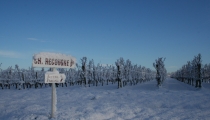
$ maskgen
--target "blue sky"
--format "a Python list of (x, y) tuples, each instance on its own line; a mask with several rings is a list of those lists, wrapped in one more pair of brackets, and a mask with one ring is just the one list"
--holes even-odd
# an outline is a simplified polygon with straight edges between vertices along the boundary
[(15, 0), (0, 0), (0, 58), (1, 68), (5, 69), (10, 66), (18, 64), (20, 68), (26, 68), (31, 67), (32, 59), (33, 54), (40, 52), (53, 52), (73, 55), (79, 63), (79, 59), (85, 56), (89, 59), (94, 59), (95, 63), (108, 64), (114, 64), (117, 59), (121, 57), (131, 60), (133, 64), (141, 65), (149, 68), (154, 69), (152, 65), (158, 57), (166, 57), (165, 65), (168, 72), (174, 72), (189, 61), (193, 59), (193, 57), (199, 53), (202, 55), (203, 64), (210, 63), (210, 4), (210, 0), (88, 0)]

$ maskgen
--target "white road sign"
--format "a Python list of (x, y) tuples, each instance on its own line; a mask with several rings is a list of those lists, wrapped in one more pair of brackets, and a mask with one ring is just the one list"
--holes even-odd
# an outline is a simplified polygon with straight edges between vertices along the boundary
[(33, 59), (32, 66), (35, 67), (43, 67), (58, 68), (74, 68), (76, 64), (76, 59), (73, 57), (72, 56), (63, 54), (55, 53), (42, 52), (37, 54), (36, 53), (33, 57)]
[(64, 83), (66, 78), (65, 74), (61, 74), (54, 72), (46, 72), (45, 77), (45, 83)]

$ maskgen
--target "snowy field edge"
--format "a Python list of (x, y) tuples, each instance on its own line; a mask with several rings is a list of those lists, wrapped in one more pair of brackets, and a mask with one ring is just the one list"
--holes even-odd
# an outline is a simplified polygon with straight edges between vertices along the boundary
[[(194, 87), (171, 78), (168, 78), (160, 89), (159, 87), (158, 89), (156, 80), (154, 80), (133, 86), (127, 86), (117, 90), (117, 84), (112, 84), (101, 86), (81, 87), (83, 86), (57, 87), (57, 105), (56, 120), (123, 120), (127, 119), (138, 120), (140, 119), (145, 120), (164, 120), (172, 119), (176, 120), (180, 119), (201, 120), (206, 120), (210, 119), (210, 101), (209, 103), (210, 97), (209, 91), (210, 89), (210, 85), (206, 83), (203, 84), (203, 88), (199, 90)], [(1, 90), (0, 94), (2, 97), (0, 101), (1, 106), (0, 107), (0, 119), (5, 120), (46, 120), (50, 119), (51, 109), (51, 87), (43, 87), (45, 88), (19, 90), (13, 89), (7, 89)]]

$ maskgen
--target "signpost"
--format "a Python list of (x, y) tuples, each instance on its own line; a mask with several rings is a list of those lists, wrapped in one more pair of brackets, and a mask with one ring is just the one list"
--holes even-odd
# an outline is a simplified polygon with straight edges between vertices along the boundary
[(45, 75), (45, 83), (51, 83), (52, 85), (52, 94), (51, 111), (51, 118), (53, 118), (55, 117), (56, 107), (56, 103), (57, 99), (56, 94), (56, 90), (55, 83), (64, 83), (66, 78), (65, 74), (59, 74), (59, 73), (56, 68), (74, 68), (76, 63), (76, 59), (71, 56), (62, 54), (54, 53), (43, 52), (36, 54), (33, 57), (32, 67), (49, 67), (53, 69), (53, 71), (51, 72), (46, 72)]

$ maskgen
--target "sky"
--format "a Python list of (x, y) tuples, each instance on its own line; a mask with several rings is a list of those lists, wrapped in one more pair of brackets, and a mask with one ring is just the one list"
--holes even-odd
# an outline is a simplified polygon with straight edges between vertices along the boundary
[(0, 0), (0, 57), (1, 69), (5, 69), (11, 66), (18, 64), (20, 68), (27, 68), (31, 67), (33, 55), (40, 52), (47, 52), (60, 53), (74, 56), (79, 64), (82, 57), (86, 57), (90, 60), (93, 59), (96, 63), (114, 65), (116, 60), (121, 57), (131, 60), (132, 64), (137, 64), (154, 70), (153, 63), (160, 57), (166, 58), (165, 62), (165, 66), (168, 72), (173, 72), (179, 69), (189, 61), (193, 60), (193, 58), (201, 52), (202, 58), (202, 64), (210, 64), (210, 5), (210, 0)]

